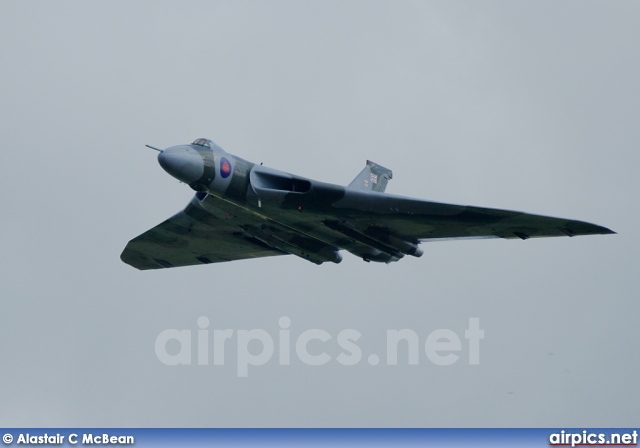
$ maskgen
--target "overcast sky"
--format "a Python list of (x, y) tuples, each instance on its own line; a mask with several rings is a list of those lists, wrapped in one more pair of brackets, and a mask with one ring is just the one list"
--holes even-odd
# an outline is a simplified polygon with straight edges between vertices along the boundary
[[(0, 196), (3, 211), (0, 215), (0, 426), (634, 426), (640, 413), (638, 318), (640, 311), (638, 172), (640, 165), (640, 7), (637, 2), (549, 1), (403, 1), (275, 1), (4, 2), (0, 2)], [(242, 158), (315, 179), (347, 185), (370, 159), (395, 171), (386, 192), (445, 202), (511, 209), (592, 222), (615, 230), (619, 235), (508, 241), (499, 240), (425, 243), (423, 258), (408, 257), (392, 265), (367, 263), (346, 253), (343, 263), (317, 266), (293, 256), (144, 272), (133, 269), (118, 258), (127, 242), (183, 208), (194, 193), (162, 170), (148, 144), (165, 147), (189, 142), (205, 136)], [(265, 330), (277, 340), (281, 316), (289, 317), (292, 342), (308, 329), (324, 329), (333, 339), (309, 344), (310, 353), (326, 352), (333, 360), (322, 366), (307, 366), (292, 353), (291, 366), (279, 366), (277, 353), (266, 365), (251, 367), (247, 378), (237, 377), (235, 336), (230, 340), (224, 366), (200, 365), (193, 365), (167, 366), (155, 354), (155, 339), (166, 329), (191, 330), (195, 338), (200, 316), (209, 318), (209, 329)], [(423, 350), (428, 335), (439, 328), (454, 331), (462, 341), (459, 361), (447, 367), (433, 364)], [(386, 331), (409, 328), (420, 337), (419, 365), (407, 365), (407, 349), (401, 350), (397, 366), (385, 365)], [(359, 331), (363, 358), (355, 367), (338, 364), (337, 334), (345, 328)], [(469, 365), (466, 331), (470, 318), (479, 318), (486, 337), (480, 344), (480, 365)], [(383, 360), (374, 367), (367, 362), (370, 353)]]

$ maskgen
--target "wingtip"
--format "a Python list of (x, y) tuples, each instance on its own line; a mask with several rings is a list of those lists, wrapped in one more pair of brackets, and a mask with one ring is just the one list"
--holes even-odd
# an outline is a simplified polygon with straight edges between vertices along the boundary
[(618, 233), (608, 228), (602, 226), (596, 225), (596, 229), (594, 229), (593, 233), (596, 234), (606, 235), (609, 234), (616, 234)]
[(608, 228), (601, 226), (596, 226), (596, 230), (595, 228), (592, 233), (595, 234), (605, 235), (612, 234), (616, 234), (618, 233)]
[(617, 232), (603, 226), (598, 225), (584, 222), (576, 222), (574, 226), (567, 227), (557, 229), (565, 235), (570, 237), (582, 235), (598, 235), (617, 234)]

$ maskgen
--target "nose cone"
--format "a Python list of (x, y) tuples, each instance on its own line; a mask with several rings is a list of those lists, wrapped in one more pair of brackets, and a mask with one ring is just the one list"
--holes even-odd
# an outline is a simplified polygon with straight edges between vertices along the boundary
[(194, 149), (186, 146), (170, 147), (159, 153), (158, 158), (158, 162), (165, 171), (174, 177), (187, 184), (191, 185), (203, 176), (204, 170), (204, 164), (202, 156)]

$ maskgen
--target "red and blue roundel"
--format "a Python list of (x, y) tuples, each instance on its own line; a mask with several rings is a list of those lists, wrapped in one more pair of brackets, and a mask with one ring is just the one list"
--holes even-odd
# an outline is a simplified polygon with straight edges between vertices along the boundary
[(222, 178), (227, 178), (231, 174), (232, 166), (231, 168), (231, 163), (224, 157), (222, 157), (220, 161), (220, 174)]

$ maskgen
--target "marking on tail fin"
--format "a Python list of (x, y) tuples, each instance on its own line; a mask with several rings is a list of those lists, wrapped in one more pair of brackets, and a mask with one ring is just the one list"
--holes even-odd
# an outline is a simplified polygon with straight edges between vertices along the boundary
[(377, 164), (374, 162), (367, 160), (366, 166), (352, 182), (348, 186), (348, 188), (369, 191), (384, 192), (387, 184), (390, 179), (392, 179), (392, 171), (389, 169)]

